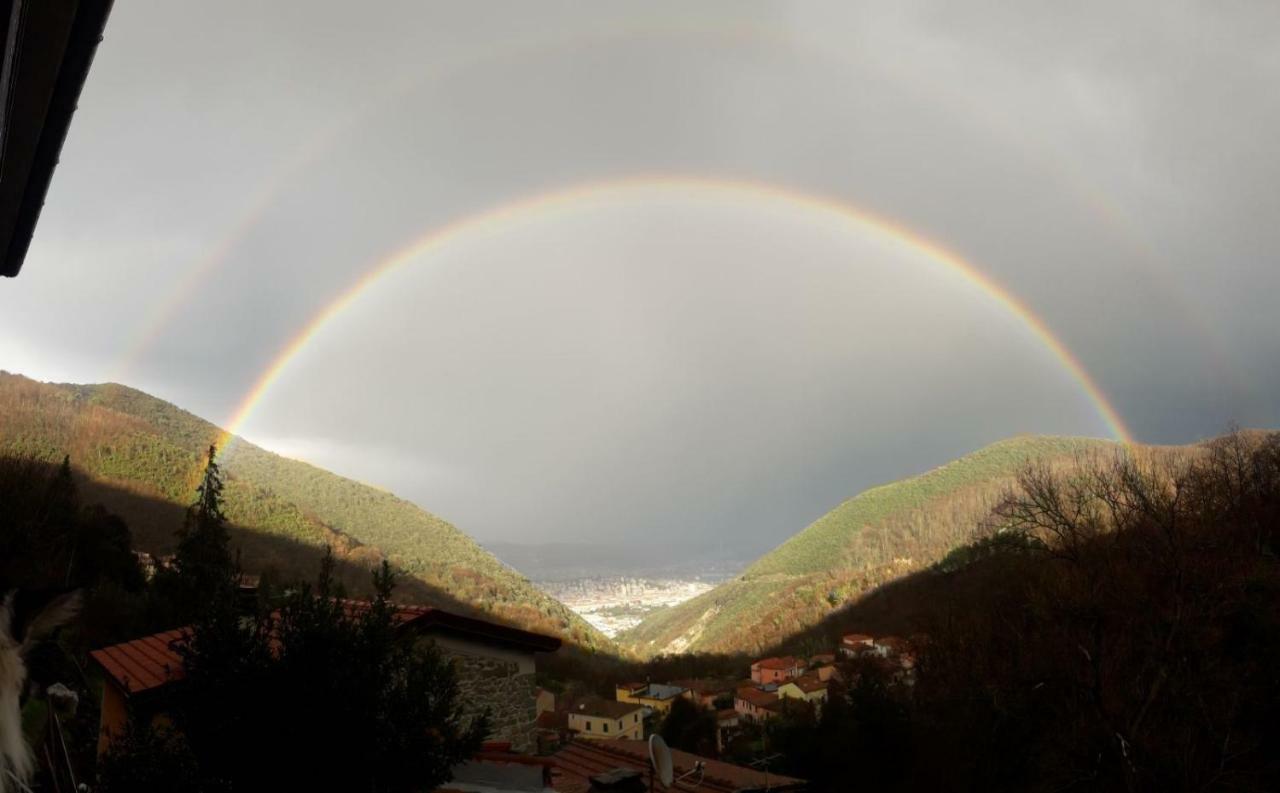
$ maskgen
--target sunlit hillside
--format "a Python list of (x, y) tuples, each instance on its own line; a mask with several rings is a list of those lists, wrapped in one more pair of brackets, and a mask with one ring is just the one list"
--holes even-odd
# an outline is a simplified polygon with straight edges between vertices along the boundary
[[(314, 562), (315, 554), (290, 553), (290, 548), (333, 546), (341, 558), (368, 567), (384, 556), (415, 579), (481, 612), (521, 627), (554, 633), (588, 648), (609, 647), (609, 641), (580, 618), (499, 561), (451, 524), (392, 494), (271, 453), (238, 439), (225, 454), (226, 510), (244, 552), (243, 565), (250, 573), (272, 568), (287, 574), (311, 576), (313, 569), (297, 569), (301, 557)], [(0, 454), (34, 455), (54, 462), (69, 454), (74, 469), (86, 478), (89, 494), (111, 502), (110, 507), (129, 522), (139, 549), (158, 552), (171, 550), (180, 521), (179, 507), (189, 502), (205, 448), (220, 434), (217, 426), (145, 393), (116, 384), (96, 385), (46, 384), (0, 371)], [(133, 494), (141, 498), (121, 498), (120, 493)], [(172, 504), (174, 511), (154, 507)]]
[(750, 651), (770, 647), (820, 621), (881, 584), (929, 566), (968, 541), (1020, 470), (1030, 462), (1066, 463), (1081, 455), (1113, 453), (1118, 447), (1109, 441), (1082, 438), (1023, 436), (996, 443), (919, 476), (876, 487), (847, 500), (747, 568), (742, 575), (680, 605), (651, 614), (641, 624), (617, 637), (622, 644), (646, 655), (688, 651), (721, 652)]

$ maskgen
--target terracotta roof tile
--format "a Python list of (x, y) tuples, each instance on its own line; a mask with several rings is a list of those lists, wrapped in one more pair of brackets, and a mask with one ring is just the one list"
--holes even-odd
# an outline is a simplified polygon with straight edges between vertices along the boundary
[[(550, 758), (555, 766), (552, 777), (553, 786), (557, 793), (584, 793), (590, 789), (589, 777), (620, 767), (638, 769), (648, 780), (649, 766), (647, 742), (630, 740), (596, 741), (574, 740)], [(673, 749), (671, 753), (676, 777), (691, 771), (697, 761), (705, 762), (705, 771), (700, 781), (696, 775), (667, 788), (683, 792), (734, 793), (745, 790), (764, 789), (767, 780), (770, 790), (782, 792), (802, 790), (806, 784), (804, 780), (759, 771)]]
[(803, 667), (804, 663), (799, 659), (789, 656), (782, 657), (772, 657), (759, 660), (752, 666), (757, 666), (764, 669), (785, 670), (791, 669), (797, 667)]
[[(125, 692), (131, 695), (156, 689), (183, 677), (183, 659), (177, 648), (186, 638), (189, 628), (183, 627), (91, 651), (90, 656)], [(490, 642), (536, 652), (548, 652), (559, 648), (560, 639), (447, 612), (428, 606), (398, 606), (394, 618), (398, 626), (413, 626), (459, 633)], [(343, 600), (344, 611), (349, 617), (368, 611), (370, 605), (367, 601)]]
[(586, 697), (576, 701), (572, 707), (566, 711), (571, 715), (575, 714), (601, 718), (618, 719), (644, 709), (640, 704), (622, 702), (595, 697)]

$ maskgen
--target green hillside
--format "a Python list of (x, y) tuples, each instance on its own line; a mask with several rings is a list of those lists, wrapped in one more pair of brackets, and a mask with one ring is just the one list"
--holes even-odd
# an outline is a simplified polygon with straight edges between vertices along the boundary
[(641, 624), (617, 637), (621, 644), (644, 655), (691, 651), (719, 652), (748, 651), (769, 647), (823, 619), (881, 584), (926, 567), (966, 542), (1022, 467), (1032, 460), (1052, 464), (1072, 461), (1077, 455), (1109, 452), (1117, 448), (1111, 441), (1077, 438), (1026, 436), (999, 442), (919, 476), (876, 487), (847, 500), (747, 568), (742, 575), (684, 603), (649, 615)]
[[(549, 632), (589, 649), (605, 649), (611, 643), (577, 616), (502, 563), (452, 525), (395, 495), (277, 455), (237, 438), (225, 453), (227, 513), (244, 554), (243, 565), (252, 572), (270, 567), (295, 575), (299, 558), (315, 559), (314, 550), (329, 544), (345, 559), (368, 567), (384, 556), (431, 591), (439, 591), (482, 613), (520, 627)], [(25, 454), (57, 462), (67, 453), (90, 491), (129, 521), (138, 548), (163, 553), (171, 549), (183, 506), (190, 501), (203, 450), (220, 434), (217, 426), (161, 400), (125, 386), (48, 384), (0, 371), (0, 454)]]

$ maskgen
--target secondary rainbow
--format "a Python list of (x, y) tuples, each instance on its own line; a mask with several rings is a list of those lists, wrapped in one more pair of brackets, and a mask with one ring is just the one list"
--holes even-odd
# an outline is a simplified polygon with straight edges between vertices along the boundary
[(328, 323), (354, 303), (371, 286), (390, 273), (468, 234), (499, 230), (505, 224), (533, 213), (570, 206), (576, 202), (603, 199), (639, 189), (665, 189), (704, 192), (726, 198), (776, 201), (843, 220), (861, 232), (871, 234), (912, 251), (961, 275), (1018, 318), (1059, 362), (1063, 369), (1078, 383), (1114, 437), (1127, 445), (1134, 440), (1119, 414), (1081, 362), (1039, 317), (1011, 292), (958, 255), (892, 221), (830, 197), (799, 192), (791, 188), (759, 182), (688, 175), (643, 175), (625, 178), (581, 184), (534, 195), (463, 217), (431, 230), (377, 262), (313, 316), (282, 348), (246, 393), (217, 441), (220, 449), (235, 437), (275, 382), (297, 356)]

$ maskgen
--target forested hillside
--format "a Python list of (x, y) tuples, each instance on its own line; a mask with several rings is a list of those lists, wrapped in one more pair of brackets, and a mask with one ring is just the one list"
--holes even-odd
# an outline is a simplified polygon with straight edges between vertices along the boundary
[(876, 487), (847, 500), (747, 568), (742, 575), (680, 605), (653, 613), (637, 626), (618, 637), (619, 642), (645, 655), (690, 651), (719, 652), (753, 651), (767, 648), (814, 625), (884, 583), (932, 565), (967, 542), (1029, 461), (1066, 465), (1080, 456), (1107, 454), (1118, 448), (1112, 442), (1094, 439), (1034, 436), (1013, 438), (992, 445), (919, 476)]
[[(416, 580), (490, 616), (527, 629), (549, 632), (589, 649), (607, 648), (610, 642), (576, 615), (500, 562), (451, 524), (392, 494), (271, 453), (239, 439), (225, 451), (226, 509), (247, 571), (311, 575), (317, 549), (330, 544), (342, 559), (369, 567), (384, 556)], [(0, 454), (29, 455), (54, 462), (68, 454), (89, 499), (98, 498), (128, 521), (139, 549), (163, 553), (172, 549), (183, 508), (193, 498), (194, 474), (201, 469), (203, 450), (220, 435), (217, 426), (161, 400), (121, 385), (74, 385), (42, 383), (0, 371)]]

